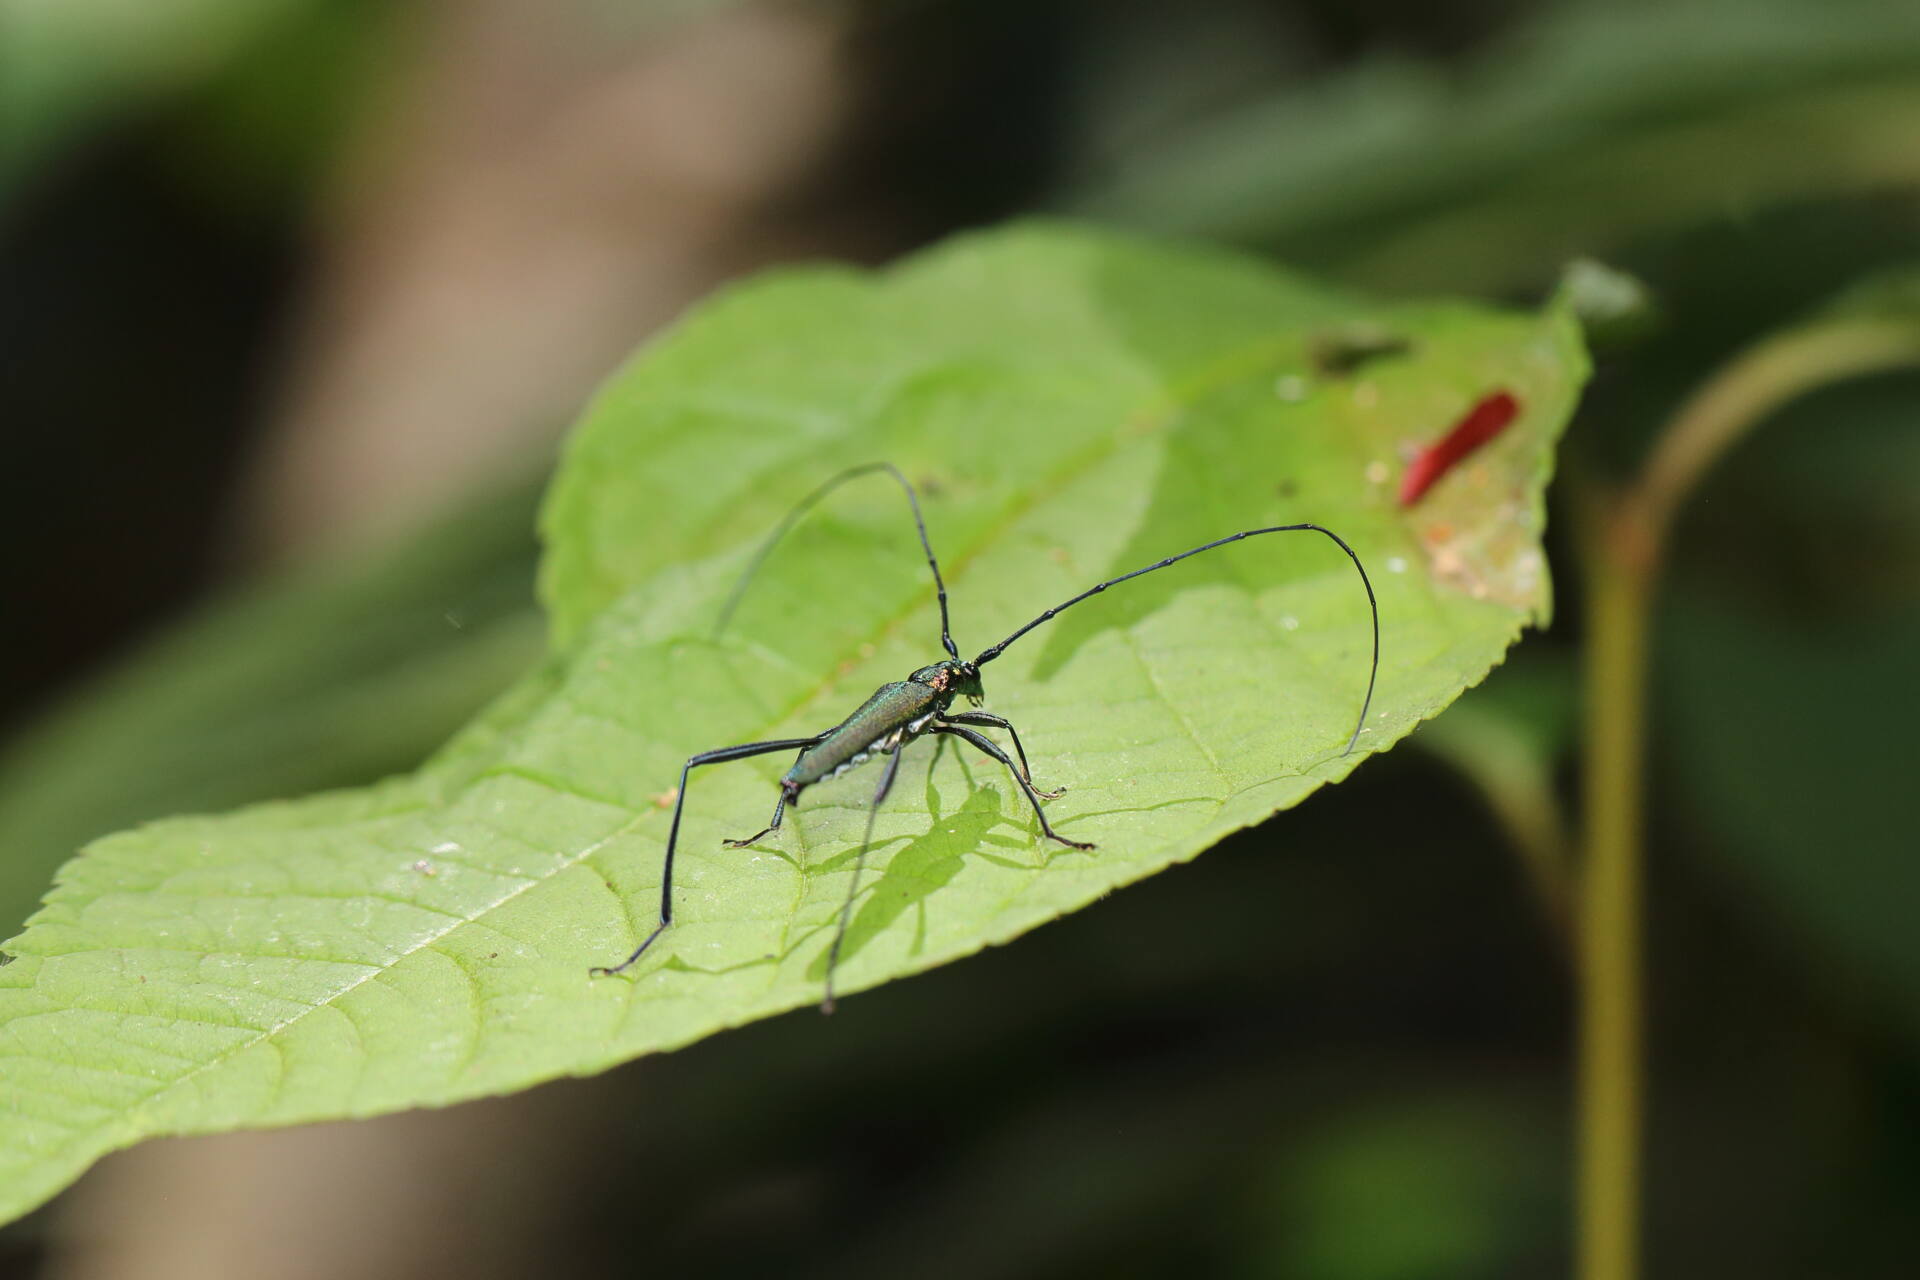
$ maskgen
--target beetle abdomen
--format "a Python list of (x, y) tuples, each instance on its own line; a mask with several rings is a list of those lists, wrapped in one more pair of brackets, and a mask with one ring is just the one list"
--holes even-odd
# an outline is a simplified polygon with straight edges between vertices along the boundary
[(783, 786), (791, 795), (816, 782), (833, 777), (866, 762), (875, 753), (896, 750), (909, 727), (940, 709), (944, 694), (929, 686), (909, 680), (884, 684), (852, 714), (801, 755), (783, 779)]

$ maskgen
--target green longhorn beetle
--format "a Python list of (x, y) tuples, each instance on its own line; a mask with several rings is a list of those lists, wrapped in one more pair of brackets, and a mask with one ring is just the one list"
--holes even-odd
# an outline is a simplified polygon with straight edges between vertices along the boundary
[[(822, 1011), (831, 1013), (835, 1002), (833, 981), (878, 808), (890, 792), (906, 745), (928, 734), (949, 736), (965, 742), (1007, 767), (1031, 804), (1044, 836), (1068, 847), (1090, 851), (1095, 845), (1060, 836), (1049, 822), (1040, 803), (1065, 793), (1035, 789), (1020, 738), (1009, 720), (979, 710), (951, 710), (959, 696), (978, 706), (984, 698), (980, 670), (1016, 641), (1061, 612), (1116, 585), (1221, 546), (1266, 534), (1311, 530), (1330, 538), (1355, 565), (1367, 594), (1372, 617), (1372, 663), (1359, 719), (1342, 755), (1352, 751), (1365, 724), (1377, 674), (1379, 654), (1378, 608), (1371, 583), (1356, 553), (1342, 538), (1318, 524), (1300, 523), (1243, 530), (1178, 553), (1100, 583), (1048, 609), (969, 661), (962, 659), (950, 633), (947, 593), (913, 486), (892, 463), (878, 462), (854, 467), (833, 476), (797, 504), (763, 542), (724, 605), (713, 634), (718, 638), (771, 549), (806, 512), (844, 482), (875, 472), (886, 472), (904, 491), (933, 578), (940, 611), (942, 645), (949, 657), (915, 670), (903, 680), (885, 683), (839, 725), (813, 736), (727, 746), (694, 754), (683, 764), (665, 851), (658, 924), (621, 963), (589, 970), (594, 977), (620, 973), (635, 964), (671, 924), (674, 859), (690, 773), (694, 768), (795, 749), (799, 756), (780, 781), (778, 799), (768, 826), (752, 836), (723, 842), (729, 848), (747, 847), (780, 829), (785, 812), (810, 785), (837, 777), (881, 754), (887, 757), (872, 802), (849, 889), (828, 955)], [(1019, 763), (978, 731), (979, 727), (1007, 731)]]

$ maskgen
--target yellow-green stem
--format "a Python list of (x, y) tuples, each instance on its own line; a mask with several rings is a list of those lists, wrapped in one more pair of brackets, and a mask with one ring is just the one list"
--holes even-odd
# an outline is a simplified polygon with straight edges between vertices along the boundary
[(1582, 994), (1578, 1040), (1579, 1171), (1577, 1273), (1579, 1280), (1632, 1280), (1638, 1274), (1643, 1054), (1641, 939), (1643, 772), (1650, 616), (1673, 520), (1703, 474), (1736, 442), (1778, 407), (1806, 391), (1848, 377), (1920, 364), (1920, 326), (1905, 317), (1833, 317), (1776, 335), (1737, 358), (1702, 385), (1662, 431), (1635, 487), (1605, 506), (1585, 510), (1579, 543), (1588, 586), (1590, 615), (1585, 687), (1588, 742), (1584, 765), (1583, 858), (1577, 936)]
[(1589, 651), (1585, 694), (1588, 740), (1584, 761), (1585, 847), (1576, 935), (1582, 993), (1578, 1034), (1579, 1202), (1579, 1276), (1584, 1280), (1629, 1280), (1637, 1273), (1641, 1111), (1641, 918), (1642, 870), (1641, 827), (1648, 603), (1653, 581), (1643, 557), (1622, 546), (1636, 531), (1629, 518), (1617, 508), (1600, 514), (1588, 529)]
[(1910, 319), (1836, 318), (1785, 331), (1755, 345), (1724, 367), (1694, 393), (1662, 430), (1642, 471), (1636, 498), (1644, 515), (1640, 528), (1650, 560), (1648, 571), (1655, 574), (1674, 515), (1708, 469), (1761, 420), (1787, 402), (1808, 391), (1852, 377), (1910, 366), (1920, 359), (1920, 326)]

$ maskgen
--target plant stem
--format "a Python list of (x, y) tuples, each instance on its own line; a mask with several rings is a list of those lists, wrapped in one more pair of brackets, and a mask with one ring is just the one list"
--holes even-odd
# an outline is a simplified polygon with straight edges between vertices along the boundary
[(1697, 484), (1702, 474), (1765, 416), (1806, 391), (1849, 378), (1908, 366), (1920, 361), (1920, 327), (1912, 319), (1864, 318), (1821, 321), (1783, 332), (1754, 345), (1716, 373), (1686, 401), (1657, 438), (1636, 489), (1645, 515), (1643, 532), (1656, 574), (1675, 512)]
[(1588, 740), (1584, 766), (1583, 863), (1577, 939), (1582, 994), (1578, 1040), (1579, 1169), (1577, 1274), (1581, 1280), (1630, 1280), (1638, 1274), (1643, 1065), (1642, 959), (1643, 791), (1650, 618), (1671, 529), (1682, 504), (1711, 465), (1773, 411), (1804, 392), (1841, 379), (1920, 363), (1920, 326), (1905, 317), (1837, 318), (1815, 322), (1765, 340), (1726, 365), (1684, 404), (1659, 436), (1635, 487), (1614, 500), (1583, 510), (1579, 544), (1588, 584), (1590, 613), (1585, 698)]
[(1642, 763), (1644, 753), (1647, 613), (1653, 578), (1617, 545), (1632, 526), (1617, 508), (1594, 516), (1588, 530), (1589, 648), (1586, 688), (1588, 739), (1584, 762), (1586, 844), (1576, 937), (1582, 993), (1578, 1038), (1579, 1173), (1580, 1238), (1577, 1274), (1585, 1280), (1629, 1280), (1637, 1271), (1640, 1138), (1642, 1119), (1641, 898), (1643, 853), (1641, 845)]

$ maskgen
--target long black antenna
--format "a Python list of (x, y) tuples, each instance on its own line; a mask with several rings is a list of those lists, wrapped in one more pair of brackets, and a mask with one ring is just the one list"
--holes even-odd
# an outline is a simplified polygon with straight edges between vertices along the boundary
[(918, 534), (936, 587), (941, 619), (941, 641), (949, 656), (958, 659), (959, 653), (950, 635), (947, 591), (925, 525), (916, 491), (902, 472), (890, 462), (874, 462), (850, 468), (833, 476), (800, 501), (780, 522), (761, 545), (725, 603), (712, 632), (715, 639), (724, 631), (750, 583), (773, 548), (797, 521), (833, 490), (848, 480), (883, 470), (898, 483), (907, 498)]
[(1065, 610), (1122, 582), (1165, 568), (1194, 555), (1255, 536), (1292, 531), (1315, 531), (1331, 539), (1352, 560), (1366, 590), (1372, 615), (1373, 650), (1368, 687), (1358, 722), (1344, 754), (1352, 752), (1365, 725), (1377, 676), (1379, 653), (1379, 625), (1377, 603), (1370, 581), (1358, 556), (1344, 540), (1325, 527), (1310, 523), (1295, 524), (1246, 530), (1204, 544), (1100, 583), (1047, 610), (980, 654), (972, 663), (977, 667), (994, 660), (1012, 643)]

